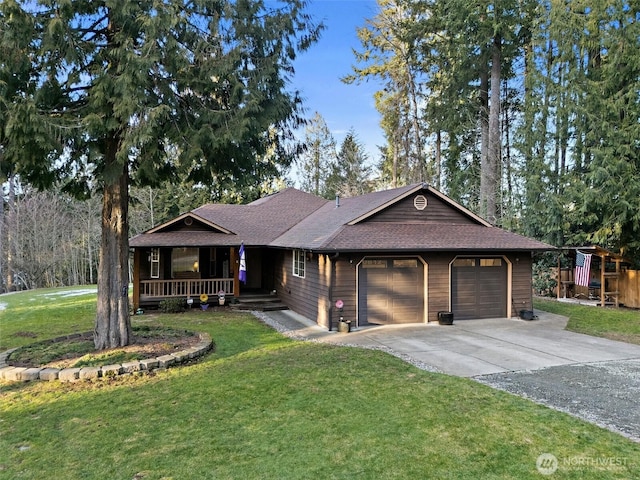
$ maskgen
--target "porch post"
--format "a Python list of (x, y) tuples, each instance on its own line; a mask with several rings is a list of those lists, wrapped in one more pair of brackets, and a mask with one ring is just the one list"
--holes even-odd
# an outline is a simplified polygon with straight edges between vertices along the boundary
[(605, 308), (605, 278), (606, 254), (602, 253), (600, 257), (601, 257), (601, 261), (600, 284), (601, 306)]
[(136, 248), (134, 251), (133, 278), (133, 296), (132, 301), (134, 310), (138, 309), (140, 305), (140, 255), (141, 257), (140, 249)]
[(620, 287), (621, 265), (621, 260), (618, 258), (615, 259), (616, 277), (615, 275), (616, 283), (616, 287), (614, 291), (615, 299), (615, 307), (619, 309), (620, 295), (621, 290)]
[(561, 252), (558, 254), (557, 261), (557, 299), (561, 298), (562, 281), (561, 260), (562, 253)]
[(239, 261), (237, 253), (237, 249), (234, 247), (230, 247), (230, 255), (233, 272), (233, 292), (235, 297), (239, 297), (240, 295), (239, 267)]

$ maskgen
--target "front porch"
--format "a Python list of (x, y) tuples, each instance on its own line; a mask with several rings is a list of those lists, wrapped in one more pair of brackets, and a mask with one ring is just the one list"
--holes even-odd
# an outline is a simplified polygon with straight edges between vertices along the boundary
[(227, 302), (232, 303), (232, 298), (258, 292), (269, 292), (273, 291), (272, 259), (260, 248), (246, 248), (247, 281), (241, 285), (239, 271), (240, 265), (239, 248), (222, 246), (191, 247), (169, 246), (167, 247), (151, 247), (133, 248), (133, 307), (156, 307), (162, 300), (174, 298), (192, 299), (194, 304), (198, 305), (202, 294), (209, 296), (209, 302), (217, 301), (218, 292), (224, 291)]
[(162, 300), (174, 298), (192, 299), (197, 305), (200, 301), (200, 296), (205, 294), (212, 300), (222, 291), (227, 299), (239, 295), (240, 288), (239, 275), (238, 249), (233, 247), (152, 247), (133, 249), (133, 307), (138, 308), (142, 306), (157, 306)]
[(234, 282), (234, 278), (222, 278), (220, 279), (181, 279), (159, 280), (140, 280), (138, 283), (139, 287), (138, 306), (145, 305), (157, 305), (161, 300), (169, 298), (190, 298), (197, 302), (202, 294), (206, 294), (211, 299), (217, 296), (220, 291), (224, 292), (227, 298), (235, 295)]

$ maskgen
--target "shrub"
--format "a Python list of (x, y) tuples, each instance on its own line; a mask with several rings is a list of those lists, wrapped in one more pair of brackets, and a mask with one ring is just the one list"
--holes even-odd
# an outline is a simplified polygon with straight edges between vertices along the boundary
[(160, 301), (159, 306), (159, 310), (163, 313), (180, 313), (185, 311), (186, 307), (186, 302), (184, 298), (171, 298)]
[(533, 264), (533, 288), (536, 294), (544, 296), (554, 296), (558, 284), (553, 267), (548, 266), (543, 262), (537, 262)]

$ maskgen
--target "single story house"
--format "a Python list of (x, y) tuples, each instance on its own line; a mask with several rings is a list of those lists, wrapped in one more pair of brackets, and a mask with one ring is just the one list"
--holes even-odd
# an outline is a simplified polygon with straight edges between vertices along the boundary
[[(246, 205), (207, 204), (130, 239), (134, 261), (134, 306), (149, 305), (168, 297), (191, 297), (197, 302), (200, 295), (214, 296), (221, 290), (236, 297), (258, 291), (275, 293), (289, 308), (329, 328), (342, 316), (357, 326), (372, 324), (420, 323), (437, 321), (439, 311), (452, 312), (456, 320), (517, 317), (520, 310), (532, 310), (532, 256), (535, 251), (554, 250), (549, 245), (497, 228), (432, 187), (424, 184), (413, 185), (332, 201), (292, 188), (288, 188)], [(239, 277), (239, 251), (242, 244), (246, 263), (246, 282), (241, 284)], [(334, 306), (339, 299), (344, 305), (342, 313)]]

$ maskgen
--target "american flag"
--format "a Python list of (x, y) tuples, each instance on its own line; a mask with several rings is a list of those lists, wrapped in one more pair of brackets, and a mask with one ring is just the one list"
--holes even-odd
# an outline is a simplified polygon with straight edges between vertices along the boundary
[(590, 274), (591, 254), (584, 254), (578, 251), (576, 254), (575, 281), (576, 285), (588, 287), (590, 280)]

